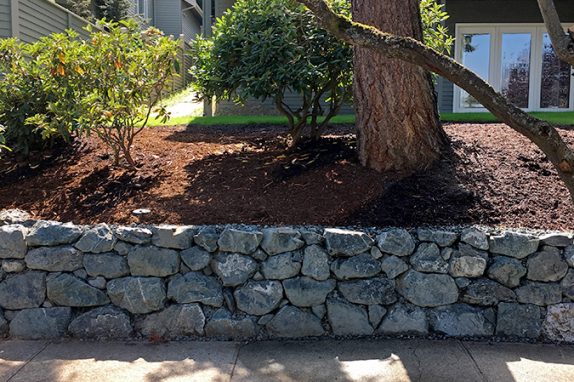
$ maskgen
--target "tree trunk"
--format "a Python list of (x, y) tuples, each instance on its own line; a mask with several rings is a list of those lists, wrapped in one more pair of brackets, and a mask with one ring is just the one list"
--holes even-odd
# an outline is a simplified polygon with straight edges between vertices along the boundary
[[(442, 149), (448, 140), (440, 124), (436, 103), (436, 97), (430, 74), (419, 67), (394, 59), (390, 59), (371, 49), (354, 46), (354, 93), (357, 116), (357, 128), (359, 156), (362, 164), (378, 171), (405, 171), (409, 172), (427, 168), (439, 157)], [(352, 9), (354, 21), (373, 26), (383, 31), (422, 40), (422, 27), (419, 10), (419, 0), (354, 0)]]

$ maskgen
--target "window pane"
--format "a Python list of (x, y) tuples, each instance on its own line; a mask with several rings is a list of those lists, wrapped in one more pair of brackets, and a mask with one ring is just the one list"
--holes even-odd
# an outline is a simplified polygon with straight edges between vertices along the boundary
[(518, 107), (525, 108), (529, 107), (529, 88), (530, 66), (531, 44), (531, 33), (504, 33), (502, 36), (502, 59), (501, 64), (502, 68), (501, 87), (502, 94), (512, 103)]
[[(488, 82), (489, 76), (490, 54), (490, 48), (491, 36), (487, 33), (481, 34), (463, 34), (462, 55), (462, 64)], [(465, 108), (482, 108), (482, 105), (473, 97), (463, 90), (461, 90), (461, 94), (460, 107)]]
[(561, 61), (556, 55), (553, 48), (548, 34), (544, 34), (543, 38), (541, 94), (540, 105), (541, 108), (569, 108), (570, 97), (571, 66)]

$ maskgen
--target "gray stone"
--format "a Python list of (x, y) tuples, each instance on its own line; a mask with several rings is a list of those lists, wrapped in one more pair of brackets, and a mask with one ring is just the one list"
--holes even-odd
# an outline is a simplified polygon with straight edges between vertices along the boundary
[(380, 250), (385, 253), (401, 257), (411, 255), (415, 249), (416, 245), (414, 240), (408, 231), (401, 229), (392, 229), (394, 230), (387, 231), (377, 236), (377, 244)]
[(453, 255), (455, 252), (455, 250), (454, 249), (449, 247), (450, 248), (442, 248), (441, 251), (441, 257), (446, 261), (450, 260)]
[(106, 224), (100, 224), (86, 231), (80, 239), (76, 242), (75, 247), (81, 251), (87, 253), (103, 253), (112, 251), (117, 240), (111, 228)]
[(371, 256), (375, 259), (379, 259), (383, 257), (383, 254), (378, 247), (375, 247), (375, 246), (371, 248), (370, 252)]
[(179, 250), (190, 248), (193, 242), (193, 239), (197, 229), (195, 227), (187, 226), (160, 225), (152, 228), (152, 242), (155, 246), (172, 249), (181, 249)]
[(301, 307), (311, 307), (325, 303), (327, 295), (335, 289), (336, 284), (336, 280), (317, 281), (307, 277), (299, 277), (283, 281), (283, 286), (287, 297), (292, 304)]
[(236, 318), (232, 317), (231, 313), (223, 309), (218, 310), (207, 324), (205, 328), (206, 336), (213, 338), (229, 340), (241, 340), (253, 338), (257, 335), (257, 330), (255, 322), (252, 318)]
[(210, 252), (206, 251), (198, 246), (194, 246), (189, 249), (182, 251), (180, 254), (182, 261), (188, 266), (190, 270), (195, 271), (200, 271), (208, 266), (211, 260), (211, 256)]
[(260, 281), (265, 279), (263, 275), (259, 272), (256, 272), (252, 278), (253, 280)]
[(397, 297), (393, 282), (386, 278), (380, 277), (370, 279), (362, 280), (339, 282), (338, 289), (345, 298), (347, 300), (352, 303), (366, 305), (373, 305), (377, 304), (388, 305), (392, 304), (397, 301)]
[(389, 256), (382, 260), (381, 265), (382, 271), (386, 274), (388, 278), (393, 279), (397, 277), (407, 271), (410, 267), (403, 260), (398, 257), (394, 256)]
[(570, 267), (574, 268), (574, 245), (570, 246), (568, 246), (564, 251), (564, 256), (569, 266)]
[(70, 244), (76, 241), (81, 236), (83, 231), (80, 227), (76, 226), (71, 223), (67, 223), (63, 224), (59, 222), (47, 221), (37, 221), (30, 229), (26, 237), (26, 241), (29, 246), (53, 246), (65, 244)]
[(25, 258), (26, 264), (29, 269), (42, 270), (53, 272), (72, 272), (83, 267), (83, 254), (75, 248), (68, 246), (62, 246), (60, 247), (42, 247), (29, 250)]
[(88, 307), (105, 305), (110, 302), (106, 294), (100, 290), (89, 285), (80, 279), (67, 273), (63, 273), (56, 276), (51, 275), (47, 279), (47, 297), (51, 302), (61, 306), (78, 307)]
[(301, 310), (292, 306), (284, 306), (266, 326), (267, 332), (273, 337), (285, 337), (289, 338), (312, 337), (324, 335), (324, 331), (319, 318), (312, 314)]
[(329, 256), (326, 251), (317, 245), (312, 245), (305, 248), (304, 253), (303, 264), (301, 270), (302, 274), (320, 281), (323, 281), (328, 279), (330, 275), (329, 260)]
[(472, 282), (472, 280), (462, 277), (458, 277), (460, 278), (456, 278), (455, 281), (456, 285), (460, 288), (465, 288), (469, 286)]
[(31, 223), (36, 223), (32, 219), (31, 215), (27, 212), (19, 209), (5, 209), (0, 211), (0, 225), (4, 225), (19, 224), (25, 225)]
[(257, 270), (257, 262), (250, 257), (234, 253), (230, 254), (226, 253), (220, 253), (212, 260), (211, 265), (214, 271), (222, 281), (224, 286), (237, 286), (242, 284), (248, 280)]
[(250, 281), (243, 287), (236, 289), (234, 295), (237, 306), (237, 308), (248, 314), (260, 316), (268, 314), (280, 306), (283, 296), (283, 289), (281, 283), (278, 281)]
[(18, 312), (10, 323), (10, 337), (29, 340), (52, 339), (64, 337), (71, 319), (71, 309), (67, 307), (57, 307), (55, 308), (44, 308), (26, 309)]
[(68, 330), (72, 336), (77, 338), (98, 340), (107, 339), (124, 339), (130, 337), (133, 330), (131, 324), (130, 318), (128, 314), (114, 306), (106, 306), (91, 310), (75, 318), (69, 325)]
[(81, 268), (73, 272), (74, 275), (79, 278), (84, 280), (88, 278), (88, 275), (85, 269)]
[(412, 270), (399, 278), (397, 288), (400, 294), (404, 296), (408, 301), (416, 305), (424, 307), (433, 307), (452, 304), (458, 300), (458, 289), (453, 278), (447, 275), (441, 274), (428, 274), (416, 272)]
[(427, 273), (448, 273), (448, 263), (441, 257), (440, 250), (435, 243), (421, 243), (418, 247), (414, 255), (410, 259), (410, 263), (415, 271)]
[(520, 287), (515, 290), (519, 303), (532, 304), (543, 306), (557, 304), (562, 301), (562, 292), (560, 286), (556, 284), (550, 284), (534, 282), (527, 282), (526, 284)]
[(341, 336), (352, 335), (371, 335), (374, 331), (370, 324), (366, 308), (351, 304), (340, 299), (331, 298), (326, 302), (328, 318), (333, 334)]
[(418, 307), (408, 304), (395, 304), (390, 310), (383, 320), (377, 332), (377, 333), (387, 335), (406, 334), (427, 335), (429, 326), (426, 315), (424, 310)]
[(230, 228), (226, 228), (219, 237), (218, 241), (219, 251), (232, 252), (244, 254), (250, 254), (254, 252), (262, 241), (263, 235), (261, 232), (253, 231), (244, 231)]
[(387, 312), (387, 309), (379, 305), (371, 305), (368, 307), (368, 311), (369, 321), (373, 328), (377, 328), (380, 323)]
[(574, 303), (564, 303), (551, 306), (548, 307), (546, 316), (543, 325), (543, 332), (545, 337), (551, 341), (560, 342), (574, 343)]
[(432, 242), (436, 244), (441, 247), (446, 247), (450, 246), (454, 244), (458, 238), (458, 234), (454, 232), (441, 230), (436, 230), (424, 228), (417, 229), (417, 235), (419, 240), (425, 242)]
[(334, 256), (354, 256), (370, 250), (374, 242), (367, 234), (363, 232), (332, 228), (329, 228), (324, 230), (324, 237), (327, 249), (330, 254)]
[(481, 250), (479, 250), (465, 243), (459, 243), (458, 247), (458, 251), (456, 251), (453, 255), (458, 257), (465, 256), (478, 257), (482, 258), (488, 262), (489, 256), (488, 252)]
[(215, 277), (207, 276), (197, 272), (191, 272), (181, 276), (177, 276), (171, 279), (168, 285), (167, 297), (179, 303), (192, 303), (196, 302), (215, 307), (221, 307), (224, 301), (222, 287), (220, 283)]
[(288, 252), (268, 258), (262, 265), (261, 270), (265, 278), (276, 280), (284, 280), (298, 275), (301, 268), (301, 253)]
[(164, 284), (162, 280), (158, 278), (129, 277), (117, 279), (112, 280), (107, 283), (107, 291), (110, 298), (114, 305), (125, 309), (134, 314), (146, 314), (163, 309), (166, 301), (166, 293)]
[(568, 270), (568, 265), (562, 258), (562, 257), (558, 251), (550, 251), (544, 250), (529, 257), (527, 262), (528, 268), (527, 278), (530, 280), (547, 282), (558, 281), (562, 279), (566, 274)]
[(525, 276), (527, 271), (520, 261), (516, 259), (501, 256), (497, 256), (492, 264), (488, 269), (488, 277), (510, 288), (516, 287), (520, 284), (520, 280)]
[(456, 277), (463, 277), (474, 278), (481, 277), (484, 273), (486, 269), (487, 265), (487, 261), (481, 257), (469, 256), (460, 256), (458, 257), (454, 257), (450, 262), (449, 272), (451, 276)]
[(537, 339), (540, 335), (542, 321), (540, 309), (538, 306), (529, 304), (525, 305), (512, 303), (499, 303), (498, 308), (496, 334), (500, 336), (508, 336), (520, 338), (530, 338)]
[(321, 244), (323, 241), (323, 237), (320, 233), (309, 230), (302, 230), (300, 231), (304, 240), (308, 246)]
[(567, 247), (573, 244), (573, 235), (564, 233), (551, 233), (541, 236), (540, 240), (543, 245), (547, 245), (557, 247)]
[(574, 300), (574, 270), (570, 269), (567, 274), (561, 282), (560, 287), (561, 285), (563, 295), (568, 298)]
[(173, 305), (160, 312), (151, 314), (145, 317), (139, 328), (142, 334), (147, 337), (158, 337), (164, 339), (177, 339), (181, 337), (187, 337), (195, 335), (203, 335), (206, 319), (200, 304), (182, 304), (180, 305)]
[(117, 241), (115, 245), (114, 246), (114, 251), (123, 256), (127, 256), (129, 252), (133, 250), (134, 247), (135, 246), (122, 241)]
[(26, 228), (20, 225), (6, 225), (4, 226), (0, 226), (0, 259), (6, 259), (10, 258), (15, 259), (22, 259), (26, 255), (27, 247), (25, 239), (26, 232)]
[(113, 253), (104, 253), (102, 254), (85, 254), (83, 260), (83, 264), (86, 271), (89, 276), (94, 277), (102, 276), (108, 279), (119, 278), (130, 274), (127, 258)]
[(178, 252), (170, 249), (160, 248), (152, 246), (136, 246), (128, 255), (128, 263), (132, 276), (144, 276), (165, 277), (179, 272), (180, 266), (180, 258)]
[(7, 320), (5, 318), (1, 311), (0, 312), (0, 337), (3, 338), (8, 334), (9, 330), (9, 324)]
[(343, 280), (373, 277), (381, 272), (381, 265), (379, 261), (372, 258), (367, 252), (347, 259), (339, 259), (332, 263), (331, 270), (339, 280)]
[(24, 262), (19, 260), (4, 260), (2, 263), (2, 270), (7, 273), (19, 273), (25, 270), (25, 266), (26, 267)]
[(495, 313), (492, 308), (484, 309), (474, 307), (464, 304), (455, 304), (453, 305), (437, 308), (430, 310), (429, 319), (431, 328), (436, 332), (455, 337), (474, 336), (493, 336), (495, 327)]
[(271, 256), (282, 253), (295, 251), (303, 247), (305, 243), (301, 238), (301, 233), (293, 228), (282, 227), (278, 228), (268, 228), (262, 230), (263, 238), (260, 245), (265, 252)]
[(323, 319), (325, 316), (327, 312), (327, 310), (325, 304), (320, 304), (322, 305), (318, 305), (311, 307), (311, 310), (315, 316), (316, 316), (320, 319)]
[(465, 229), (461, 233), (461, 241), (470, 245), (480, 250), (489, 250), (489, 243), (488, 239), (487, 234), (476, 228), (473, 227)]
[(152, 235), (152, 231), (146, 228), (136, 227), (119, 227), (115, 229), (115, 234), (118, 239), (132, 244), (141, 245), (147, 244), (151, 242)]
[(259, 318), (259, 319), (257, 322), (258, 325), (264, 326), (272, 320), (274, 316), (273, 314), (268, 314)]
[(217, 242), (219, 238), (219, 234), (211, 227), (205, 227), (200, 229), (198, 233), (193, 237), (194, 243), (196, 244), (205, 250), (211, 253), (216, 252), (218, 248)]
[(0, 307), (12, 310), (16, 310), (30, 308), (35, 308), (41, 306), (45, 299), (46, 289), (46, 279), (44, 273), (36, 272), (28, 272), (23, 274), (19, 274), (9, 278), (0, 283)]
[(254, 259), (260, 261), (264, 261), (269, 257), (266, 253), (266, 252), (259, 248), (256, 251), (249, 255)]
[(531, 236), (519, 233), (511, 232), (507, 232), (501, 235), (491, 237), (490, 242), (490, 251), (493, 253), (512, 257), (522, 259), (537, 251), (539, 243), (539, 239), (532, 238)]
[(107, 284), (107, 282), (105, 278), (100, 276), (96, 277), (96, 278), (88, 280), (88, 284), (96, 288), (101, 289), (105, 289)]
[(466, 290), (461, 299), (464, 302), (475, 305), (490, 306), (497, 305), (500, 301), (508, 302), (512, 302), (516, 301), (516, 295), (512, 290), (494, 281), (486, 279), (480, 279), (480, 280), (473, 282)]

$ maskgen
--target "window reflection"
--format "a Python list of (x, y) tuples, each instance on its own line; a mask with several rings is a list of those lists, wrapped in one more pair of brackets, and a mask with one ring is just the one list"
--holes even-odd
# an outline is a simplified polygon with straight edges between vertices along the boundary
[(543, 34), (543, 40), (542, 63), (542, 74), (540, 100), (540, 108), (569, 108), (570, 100), (571, 67), (559, 59), (555, 53), (548, 34)]
[(530, 65), (531, 47), (531, 33), (504, 33), (502, 36), (502, 54), (501, 67), (502, 71), (501, 84), (501, 92), (511, 103), (521, 108), (528, 108), (529, 104)]
[[(491, 36), (487, 33), (482, 34), (463, 34), (463, 43), (462, 64), (485, 80), (489, 80), (490, 46)], [(466, 108), (482, 108), (482, 105), (473, 97), (463, 90), (461, 92), (461, 107)]]

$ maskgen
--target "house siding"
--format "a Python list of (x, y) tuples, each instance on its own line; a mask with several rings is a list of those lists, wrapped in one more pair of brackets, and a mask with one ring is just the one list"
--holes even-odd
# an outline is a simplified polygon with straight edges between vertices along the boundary
[(153, 19), (153, 25), (164, 32), (167, 35), (172, 35), (177, 38), (183, 33), (182, 25), (181, 0), (163, 0), (154, 2)]
[(11, 36), (11, 11), (10, 0), (0, 0), (0, 38), (6, 38)]

